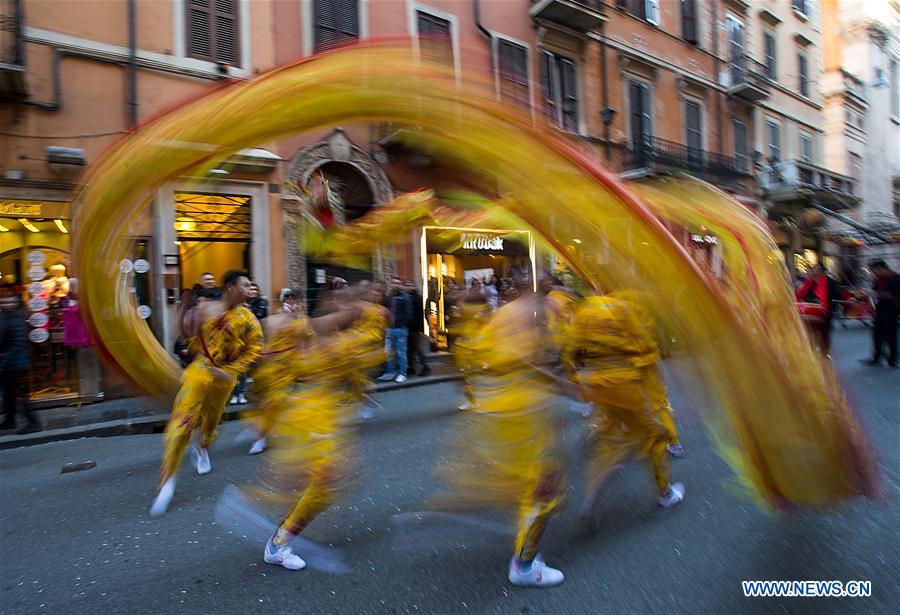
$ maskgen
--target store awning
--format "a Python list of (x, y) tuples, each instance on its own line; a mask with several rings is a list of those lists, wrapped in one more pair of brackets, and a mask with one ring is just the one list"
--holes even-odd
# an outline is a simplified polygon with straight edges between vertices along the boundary
[(873, 228), (819, 204), (811, 202), (811, 207), (849, 226), (853, 230), (837, 231), (828, 234), (833, 237), (839, 239), (854, 239), (869, 245), (877, 245), (900, 242), (900, 227), (894, 228)]

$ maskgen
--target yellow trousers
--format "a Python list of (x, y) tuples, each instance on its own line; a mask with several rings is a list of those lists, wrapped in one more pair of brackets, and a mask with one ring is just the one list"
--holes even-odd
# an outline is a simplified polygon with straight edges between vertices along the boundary
[(648, 393), (657, 412), (660, 421), (672, 438), (672, 444), (678, 444), (679, 438), (672, 408), (668, 398), (668, 393), (658, 365), (646, 369), (645, 381)]
[(161, 470), (161, 483), (176, 475), (194, 430), (199, 426), (201, 430), (200, 446), (206, 448), (212, 444), (215, 438), (217, 427), (235, 384), (235, 378), (219, 378), (215, 377), (207, 360), (199, 359), (190, 364), (183, 373), (181, 386), (175, 399), (171, 415), (164, 432), (164, 451)]
[(592, 455), (588, 471), (591, 491), (600, 485), (614, 468), (621, 464), (636, 458), (648, 457), (659, 493), (664, 494), (669, 487), (671, 471), (669, 456), (666, 447), (674, 441), (673, 433), (664, 424), (654, 404), (654, 399), (646, 378), (607, 386), (592, 385), (583, 387), (582, 392), (586, 399), (594, 404), (598, 413), (591, 437)]

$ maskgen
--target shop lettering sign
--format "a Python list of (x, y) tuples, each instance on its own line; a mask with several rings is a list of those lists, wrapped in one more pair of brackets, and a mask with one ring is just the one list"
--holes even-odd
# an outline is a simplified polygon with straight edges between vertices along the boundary
[(702, 243), (712, 245), (717, 245), (717, 239), (715, 236), (705, 235), (703, 236), (695, 234), (691, 234), (691, 240), (696, 243)]
[(0, 201), (0, 216), (23, 217), (42, 217), (42, 207), (40, 203), (21, 201)]
[(503, 239), (500, 237), (491, 237), (486, 235), (476, 234), (462, 234), (463, 245), (463, 249), (470, 250), (482, 250), (503, 251)]

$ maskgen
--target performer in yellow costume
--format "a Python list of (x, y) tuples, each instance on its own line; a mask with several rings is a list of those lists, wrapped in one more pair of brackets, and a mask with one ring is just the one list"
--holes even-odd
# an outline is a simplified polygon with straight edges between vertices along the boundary
[(453, 329), (454, 341), (452, 348), (452, 357), (455, 365), (462, 374), (462, 386), (465, 397), (465, 401), (457, 408), (461, 411), (469, 410), (479, 406), (471, 382), (483, 365), (479, 358), (476, 341), (480, 330), (491, 314), (485, 297), (479, 294), (472, 293), (462, 298), (459, 306), (460, 310), (460, 317), (450, 325)]
[(507, 576), (512, 584), (523, 586), (548, 587), (563, 583), (564, 573), (545, 564), (536, 550), (549, 518), (562, 503), (565, 486), (562, 464), (559, 457), (557, 427), (549, 409), (554, 396), (553, 382), (540, 367), (547, 357), (548, 335), (537, 314), (542, 313), (541, 298), (532, 292), (528, 280), (519, 280), (519, 290), (523, 295), (496, 311), (469, 341), (482, 367), (471, 374), (471, 383), (478, 405), (465, 415), (466, 422), (457, 436), (449, 462), (437, 470), (448, 490), (436, 504), (436, 508), (477, 507), (510, 508), (515, 509), (518, 528), (513, 555)]
[(255, 418), (257, 435), (248, 452), (252, 455), (262, 453), (267, 447), (267, 437), (287, 405), (292, 379), (291, 366), (297, 361), (298, 343), (310, 328), (309, 318), (298, 310), (275, 315), (265, 319), (264, 326), (268, 334), (268, 340), (261, 357), (262, 362), (254, 373), (254, 388), (260, 397)]
[[(659, 418), (671, 437), (672, 443), (667, 446), (668, 453), (677, 458), (684, 458), (684, 450), (679, 438), (674, 416), (674, 411), (670, 403), (669, 398), (659, 361), (646, 373), (646, 380), (647, 390), (653, 401), (653, 405), (658, 414)], [(656, 325), (650, 311), (642, 303), (650, 299), (633, 291), (619, 291), (610, 294), (610, 296), (623, 300), (631, 305), (640, 324), (651, 335), (656, 332), (655, 338), (659, 340), (665, 334), (660, 334), (656, 329)]]
[(199, 474), (207, 474), (211, 469), (208, 449), (214, 440), (217, 427), (238, 375), (245, 373), (259, 356), (262, 348), (262, 330), (257, 319), (244, 304), (249, 295), (251, 283), (246, 272), (230, 271), (223, 278), (223, 301), (201, 303), (190, 310), (185, 334), (190, 336), (188, 344), (196, 357), (184, 371), (181, 386), (174, 401), (172, 414), (165, 430), (160, 485), (150, 511), (151, 516), (161, 516), (167, 509), (174, 494), (176, 474), (195, 427), (200, 427), (202, 433), (196, 453), (196, 466)]
[[(347, 484), (353, 472), (352, 453), (353, 444), (349, 428), (355, 405), (341, 404), (346, 397), (348, 384), (356, 381), (358, 372), (383, 363), (384, 330), (388, 320), (385, 308), (363, 301), (343, 305), (340, 313), (310, 320), (310, 326), (301, 338), (291, 371), (294, 382), (285, 410), (278, 414), (272, 434), (276, 444), (269, 459), (265, 481), (273, 492), (292, 496), (295, 503), (265, 547), (264, 561), (297, 571), (305, 567), (305, 561), (291, 550), (289, 543), (322, 511), (331, 503), (337, 491)], [(337, 330), (352, 319), (352, 325), (341, 331)]]
[(641, 322), (633, 303), (609, 296), (592, 296), (584, 299), (575, 309), (571, 331), (561, 357), (585, 399), (595, 406), (596, 423), (592, 427), (591, 441), (594, 449), (589, 468), (588, 486), (585, 509), (589, 509), (602, 483), (615, 467), (636, 457), (649, 457), (658, 491), (660, 505), (669, 509), (684, 498), (684, 487), (680, 483), (670, 484), (670, 463), (666, 447), (673, 442), (673, 434), (663, 423), (657, 406), (659, 391), (654, 388), (654, 379), (660, 355), (655, 343)]

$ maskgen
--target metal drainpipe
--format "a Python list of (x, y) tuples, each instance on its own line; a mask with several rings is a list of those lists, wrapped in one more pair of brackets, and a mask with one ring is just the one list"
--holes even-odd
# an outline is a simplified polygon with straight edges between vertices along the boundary
[(488, 29), (482, 24), (481, 19), (480, 0), (474, 0), (473, 5), (475, 22), (478, 29), (488, 38), (489, 44), (489, 51), (490, 65), (492, 78), (495, 78), (494, 72), (495, 72), (493, 49), (493, 36), (490, 30)]
[(129, 104), (129, 128), (134, 128), (138, 122), (137, 68), (137, 57), (136, 53), (137, 49), (136, 32), (136, 0), (128, 0), (128, 25), (129, 47), (129, 93), (130, 97)]

